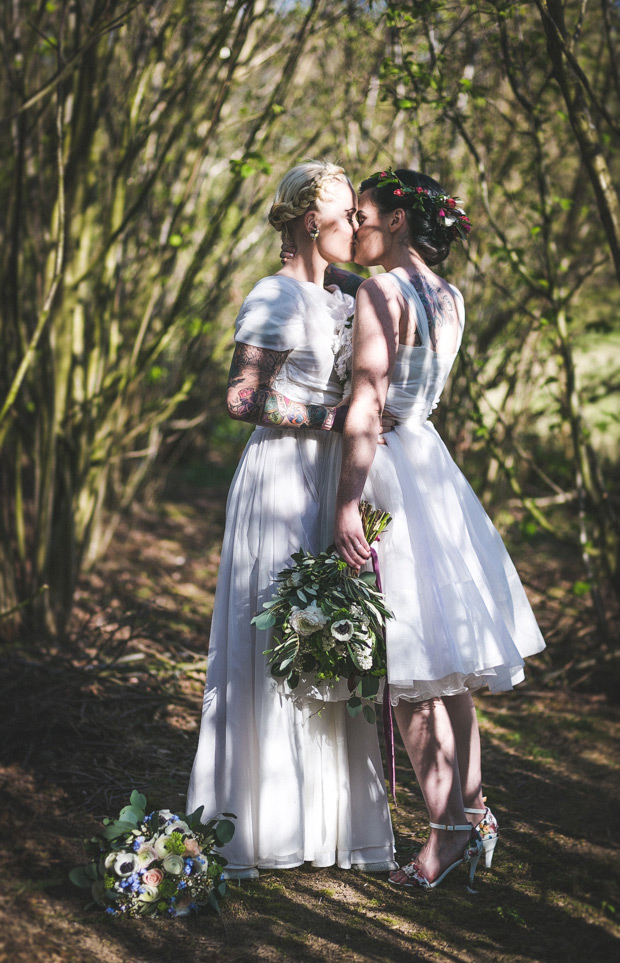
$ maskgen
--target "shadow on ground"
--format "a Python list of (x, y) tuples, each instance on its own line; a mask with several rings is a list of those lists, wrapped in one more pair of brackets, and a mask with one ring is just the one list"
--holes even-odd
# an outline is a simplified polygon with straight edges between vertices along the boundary
[[(5, 655), (0, 662), (0, 712), (3, 732), (0, 785), (5, 843), (1, 850), (0, 959), (16, 963), (134, 963), (236, 961), (436, 961), (546, 963), (616, 959), (620, 955), (617, 816), (620, 712), (601, 699), (545, 690), (478, 699), (488, 797), (500, 821), (501, 839), (491, 871), (479, 871), (475, 895), (467, 891), (464, 872), (455, 871), (439, 889), (421, 899), (391, 888), (384, 877), (307, 866), (293, 871), (264, 873), (257, 882), (232, 886), (220, 914), (174, 921), (118, 920), (84, 908), (84, 895), (67, 881), (68, 869), (84, 860), (80, 839), (91, 834), (104, 814), (116, 815), (134, 787), (146, 793), (151, 806), (180, 809), (197, 740), (206, 638), (217, 566), (224, 497), (221, 492), (186, 505), (178, 500), (139, 517), (119, 535), (115, 550), (98, 573), (83, 580), (72, 637), (62, 650), (42, 653), (33, 644)], [(424, 808), (402, 752), (398, 752), (398, 808), (393, 814), (399, 857), (405, 860), (426, 831)]]

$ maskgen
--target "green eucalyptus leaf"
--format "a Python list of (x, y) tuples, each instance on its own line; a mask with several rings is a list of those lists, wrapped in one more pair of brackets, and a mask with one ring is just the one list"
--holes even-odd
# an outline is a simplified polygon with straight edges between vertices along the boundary
[(366, 704), (363, 707), (362, 711), (365, 718), (370, 724), (374, 724), (376, 721), (376, 712), (370, 705)]
[(358, 716), (362, 710), (363, 705), (360, 699), (355, 697), (348, 700), (347, 705), (347, 710), (349, 714), (353, 717)]
[(364, 698), (371, 699), (375, 697), (379, 690), (379, 681), (376, 677), (370, 676), (364, 676), (361, 681), (361, 694)]
[(144, 811), (135, 809), (133, 806), (126, 806), (120, 811), (119, 820), (120, 820), (132, 823), (136, 827), (144, 818)]
[(117, 820), (105, 827), (102, 833), (105, 839), (112, 840), (130, 833), (135, 827), (134, 823), (122, 820)]
[(229, 842), (233, 838), (235, 831), (235, 824), (229, 819), (220, 819), (215, 828), (215, 836), (217, 844), (221, 846)]
[(130, 805), (137, 810), (141, 810), (144, 814), (146, 812), (147, 800), (145, 796), (141, 793), (135, 790), (131, 792), (130, 801)]
[(90, 889), (93, 883), (99, 876), (96, 863), (92, 863), (85, 866), (75, 867), (70, 871), (69, 876), (70, 881), (75, 885), (81, 888)]
[(276, 620), (273, 614), (269, 611), (265, 611), (253, 617), (251, 623), (256, 625), (257, 629), (264, 631), (276, 624)]

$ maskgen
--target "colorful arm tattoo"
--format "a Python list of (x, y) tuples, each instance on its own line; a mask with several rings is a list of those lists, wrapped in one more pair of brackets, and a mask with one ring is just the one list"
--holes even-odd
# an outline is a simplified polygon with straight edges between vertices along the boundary
[(335, 285), (344, 293), (356, 297), (357, 291), (359, 287), (364, 280), (364, 278), (352, 272), (331, 265), (326, 269), (324, 282), (324, 286)]
[(235, 419), (267, 427), (321, 430), (330, 430), (334, 424), (336, 409), (330, 406), (317, 404), (306, 404), (290, 399), (271, 387), (289, 352), (278, 352), (238, 343), (235, 348), (229, 375), (227, 395), (227, 405), (230, 416)]

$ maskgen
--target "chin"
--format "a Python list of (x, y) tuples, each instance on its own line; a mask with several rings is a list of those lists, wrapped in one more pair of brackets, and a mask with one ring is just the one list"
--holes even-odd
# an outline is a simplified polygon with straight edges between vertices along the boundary
[(363, 250), (362, 252), (355, 252), (353, 258), (355, 264), (362, 267), (367, 267), (372, 266), (378, 263), (375, 259), (365, 257)]

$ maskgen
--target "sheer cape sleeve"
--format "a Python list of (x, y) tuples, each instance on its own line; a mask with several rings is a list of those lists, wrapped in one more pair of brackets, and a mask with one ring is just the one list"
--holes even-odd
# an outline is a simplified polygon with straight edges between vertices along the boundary
[(243, 303), (235, 322), (235, 341), (275, 351), (289, 351), (298, 346), (303, 339), (305, 324), (305, 306), (301, 285), (293, 279), (285, 276), (269, 276), (259, 281), (248, 295)]

